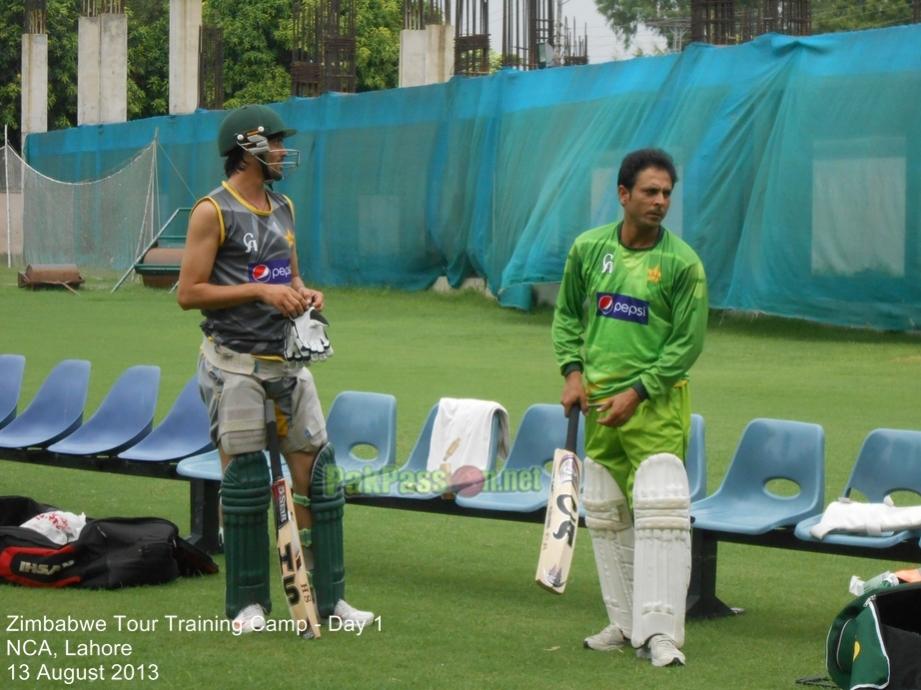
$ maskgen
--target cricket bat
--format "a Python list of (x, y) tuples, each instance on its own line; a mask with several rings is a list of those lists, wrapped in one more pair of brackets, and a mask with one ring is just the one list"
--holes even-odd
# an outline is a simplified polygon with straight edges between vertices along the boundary
[(272, 477), (272, 494), (283, 590), (287, 599), (291, 617), (295, 621), (299, 634), (305, 635), (308, 625), (313, 637), (319, 638), (321, 634), (318, 614), (303, 556), (290, 485), (282, 473), (278, 436), (276, 424), (274, 401), (267, 399), (265, 403), (265, 417)]
[(556, 450), (554, 454), (550, 488), (544, 528), (535, 580), (539, 586), (553, 593), (562, 594), (566, 586), (573, 554), (579, 518), (579, 509), (582, 472), (582, 464), (575, 453), (580, 410), (579, 405), (574, 405), (570, 411), (565, 448)]

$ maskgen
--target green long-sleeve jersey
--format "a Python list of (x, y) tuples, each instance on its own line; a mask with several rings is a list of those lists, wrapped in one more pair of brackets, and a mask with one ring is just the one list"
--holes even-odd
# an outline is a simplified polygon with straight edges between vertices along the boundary
[(588, 398), (597, 401), (640, 383), (651, 398), (661, 397), (670, 388), (687, 379), (687, 372), (702, 350), (707, 321), (708, 307), (705, 273), (701, 261), (690, 246), (663, 227), (654, 247), (637, 250), (626, 248), (619, 241), (622, 222), (594, 228), (578, 236), (569, 251), (556, 304), (552, 333), (555, 356), (561, 371), (574, 362), (582, 365)]

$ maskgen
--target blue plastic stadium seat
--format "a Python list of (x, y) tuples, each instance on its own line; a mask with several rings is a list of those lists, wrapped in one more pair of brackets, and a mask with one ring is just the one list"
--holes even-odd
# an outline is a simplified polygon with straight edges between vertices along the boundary
[(115, 455), (121, 450), (134, 444), (150, 432), (156, 407), (159, 386), (160, 370), (159, 366), (139, 365), (130, 367), (118, 378), (92, 417), (83, 425), (61, 440), (49, 446), (48, 451), (58, 454), (88, 456)]
[[(436, 403), (431, 409), (428, 415), (407, 462), (399, 468), (386, 469), (379, 473), (365, 478), (354, 487), (354, 494), (378, 497), (419, 497), (423, 495), (415, 489), (416, 478), (426, 471), (427, 460), (433, 426), (438, 407)], [(433, 498), (439, 494), (426, 494), (425, 498)]]
[[(177, 464), (176, 471), (178, 475), (189, 479), (220, 482), (222, 478), (222, 472), (219, 453), (217, 449), (212, 450), (183, 459)], [(283, 475), (290, 480), (290, 475), (286, 461), (281, 463)], [(269, 460), (268, 452), (264, 452), (268, 466)]]
[[(885, 429), (875, 429), (869, 433), (863, 443), (842, 495), (849, 498), (854, 491), (863, 495), (866, 501), (873, 503), (881, 503), (887, 495), (897, 491), (910, 491), (921, 495), (921, 431)], [(918, 536), (918, 531), (907, 530), (876, 536), (847, 533), (828, 533), (821, 541), (811, 535), (810, 529), (820, 521), (822, 515), (817, 515), (798, 522), (795, 532), (796, 536), (805, 541), (875, 548), (886, 548)]]
[(222, 473), (219, 452), (215, 449), (189, 457), (186, 457), (177, 464), (176, 471), (178, 475), (191, 479), (196, 479), (210, 481), (220, 481), (222, 478)]
[[(369, 475), (377, 473), (396, 463), (396, 399), (393, 395), (372, 392), (344, 391), (336, 396), (327, 415), (326, 425), (328, 438), (335, 451), (336, 463), (343, 476), (343, 485), (353, 485)], [(361, 447), (372, 447), (377, 455), (370, 459), (362, 459), (354, 452)]]
[(0, 356), (0, 428), (4, 427), (15, 418), (21, 386), (25, 364), (25, 357), (17, 354), (5, 354)]
[(691, 502), (696, 501), (706, 497), (707, 477), (705, 443), (705, 425), (703, 417), (698, 414), (691, 414), (691, 427), (685, 464), (688, 476)]
[[(770, 419), (755, 419), (749, 423), (744, 431), (721, 486), (713, 495), (693, 503), (691, 507), (695, 528), (744, 534), (762, 534), (779, 527), (792, 527), (802, 520), (821, 512), (824, 495), (824, 431), (820, 425), (793, 421)], [(768, 488), (768, 483), (778, 479), (791, 481), (799, 487), (796, 495), (779, 495)]]
[(85, 406), (91, 365), (87, 360), (63, 360), (49, 373), (29, 405), (22, 413), (0, 430), (0, 448), (21, 449), (47, 446), (66, 436), (81, 425)]
[(506, 464), (493, 480), (484, 485), (484, 490), (473, 496), (456, 495), (455, 502), (465, 508), (510, 512), (530, 513), (545, 508), (548, 499), (550, 483), (549, 469), (556, 449), (564, 447), (567, 433), (567, 421), (561, 404), (534, 404), (526, 410), (514, 440)]
[(214, 448), (209, 433), (210, 422), (207, 409), (201, 398), (196, 377), (193, 376), (186, 384), (167, 415), (147, 436), (117, 455), (120, 459), (145, 462), (168, 462), (203, 453)]

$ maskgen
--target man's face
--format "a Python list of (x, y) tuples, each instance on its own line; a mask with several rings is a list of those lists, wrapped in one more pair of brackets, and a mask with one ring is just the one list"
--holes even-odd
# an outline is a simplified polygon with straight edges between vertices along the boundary
[(282, 137), (275, 137), (268, 141), (269, 150), (265, 157), (267, 171), (270, 180), (279, 180), (283, 179), (283, 174), (281, 162), (285, 159), (285, 149)]
[(653, 167), (644, 168), (638, 175), (633, 188), (629, 189), (622, 185), (618, 187), (618, 193), (621, 205), (623, 206), (625, 219), (629, 219), (639, 230), (657, 230), (663, 221), (669, 208), (672, 189), (672, 178), (666, 170)]

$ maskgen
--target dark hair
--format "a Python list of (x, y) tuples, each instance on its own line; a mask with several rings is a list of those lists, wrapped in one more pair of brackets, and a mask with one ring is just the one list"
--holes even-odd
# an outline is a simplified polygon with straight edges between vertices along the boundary
[(225, 157), (224, 166), (225, 175), (229, 178), (233, 173), (244, 168), (245, 164), (243, 158), (245, 152), (243, 148), (239, 146), (235, 146)]
[(671, 156), (663, 150), (654, 148), (647, 148), (634, 151), (626, 155), (622, 162), (618, 175), (618, 186), (623, 186), (628, 189), (632, 189), (640, 172), (650, 167), (665, 170), (670, 175), (673, 187), (678, 181), (676, 170)]

